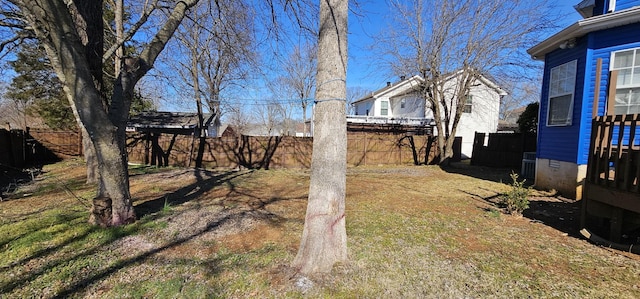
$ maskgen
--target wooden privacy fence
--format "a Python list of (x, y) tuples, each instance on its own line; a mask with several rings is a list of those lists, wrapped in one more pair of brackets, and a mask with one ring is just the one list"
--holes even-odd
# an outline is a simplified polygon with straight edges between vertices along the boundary
[[(307, 137), (264, 137), (240, 136), (238, 137), (206, 138), (205, 151), (203, 158), (203, 167), (210, 168), (310, 168), (313, 138)], [(437, 148), (434, 138), (428, 135), (416, 135), (412, 133), (376, 132), (348, 132), (347, 159), (349, 166), (374, 165), (418, 165), (432, 163), (437, 153)], [(27, 133), (20, 130), (0, 130), (0, 163), (16, 167), (20, 167), (30, 163), (40, 163), (70, 156), (79, 156), (83, 154), (81, 133), (74, 131), (57, 131), (42, 129), (29, 129)], [(142, 134), (129, 134), (128, 139), (128, 153), (130, 162), (162, 166), (170, 166), (190, 167), (195, 165), (196, 151), (199, 140), (191, 136), (164, 134), (150, 138)]]
[(20, 168), (24, 167), (27, 165), (39, 164), (58, 160), (66, 156), (75, 156), (82, 155), (82, 143), (81, 136), (78, 132), (72, 131), (57, 131), (45, 129), (27, 129), (27, 131), (19, 130), (12, 130), (0, 129), (0, 164)]
[(523, 152), (536, 152), (536, 135), (517, 133), (490, 133), (488, 139), (487, 146), (484, 145), (486, 133), (475, 133), (471, 163), (473, 165), (518, 169), (522, 168)]
[(47, 129), (43, 129), (29, 128), (27, 131), (28, 135), (40, 145), (57, 155), (68, 156), (79, 156), (83, 154), (82, 147), (82, 136), (79, 131), (59, 131)]
[(12, 130), (0, 129), (0, 164), (13, 167), (20, 168), (24, 166), (26, 161), (25, 145), (25, 141), (24, 132), (21, 130)]
[(367, 132), (349, 132), (347, 144), (347, 161), (350, 166), (373, 165), (420, 165), (432, 163), (437, 154), (437, 148), (434, 136), (424, 135), (375, 133)]
[[(310, 168), (313, 138), (307, 137), (264, 137), (240, 136), (238, 137), (206, 138), (205, 152), (203, 158), (203, 167), (210, 168), (233, 168), (237, 167), (254, 168)], [(367, 133), (349, 133), (347, 145), (347, 161), (350, 166), (369, 165), (425, 164), (432, 162), (435, 155), (435, 148), (433, 140), (430, 136), (422, 136)], [(131, 134), (129, 138), (128, 154), (130, 162), (157, 165), (167, 165), (185, 167), (193, 166), (199, 140), (191, 136), (179, 135), (163, 135), (158, 138), (155, 146), (153, 140), (146, 138), (141, 134)]]

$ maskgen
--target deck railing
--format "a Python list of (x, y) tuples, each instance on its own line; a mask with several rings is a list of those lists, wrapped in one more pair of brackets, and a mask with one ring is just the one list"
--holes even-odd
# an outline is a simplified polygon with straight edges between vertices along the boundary
[(639, 181), (640, 175), (640, 130), (637, 129), (640, 122), (640, 114), (628, 114), (630, 115), (598, 116), (593, 119), (590, 146), (590, 153), (587, 174), (587, 182), (598, 186), (636, 193), (640, 192), (640, 185)]
[[(590, 152), (583, 196), (583, 208), (581, 218), (582, 227), (599, 230), (608, 239), (614, 242), (622, 242), (624, 234), (637, 229), (638, 217), (640, 209), (640, 132), (637, 127), (640, 122), (640, 114), (629, 114), (631, 115), (599, 116), (593, 118), (590, 145)], [(607, 222), (609, 227), (607, 233), (606, 229)], [(600, 221), (605, 219), (609, 221)]]

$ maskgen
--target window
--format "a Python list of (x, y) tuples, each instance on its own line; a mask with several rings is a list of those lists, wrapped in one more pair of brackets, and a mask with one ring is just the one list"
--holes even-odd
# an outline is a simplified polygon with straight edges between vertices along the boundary
[(607, 12), (614, 12), (615, 10), (616, 4), (616, 0), (609, 0), (609, 2)]
[(550, 73), (549, 92), (547, 126), (562, 126), (571, 125), (571, 119), (573, 107), (573, 100), (575, 87), (577, 60), (572, 61), (552, 68)]
[[(613, 111), (615, 115), (624, 114), (631, 114), (640, 113), (640, 48), (616, 52), (613, 53), (613, 61), (611, 69), (610, 80), (611, 89), (609, 98), (614, 99), (613, 106)], [(613, 90), (616, 94), (612, 94)]]
[(383, 116), (387, 116), (389, 112), (389, 102), (387, 101), (381, 101), (381, 105), (380, 114)]
[(400, 108), (404, 109), (405, 108), (405, 104), (406, 100), (404, 97), (402, 100), (401, 98), (400, 107)]
[(465, 98), (465, 102), (463, 110), (463, 113), (470, 113), (472, 112), (473, 102), (473, 96), (471, 95), (466, 95)]

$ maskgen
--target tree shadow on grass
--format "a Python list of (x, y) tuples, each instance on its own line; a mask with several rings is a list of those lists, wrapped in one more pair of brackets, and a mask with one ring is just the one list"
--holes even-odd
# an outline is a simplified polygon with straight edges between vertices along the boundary
[[(441, 166), (441, 169), (449, 173), (459, 174), (485, 180), (501, 183), (509, 183), (512, 181), (509, 175), (513, 172), (519, 173), (519, 170), (515, 170), (506, 168), (495, 168), (480, 166), (469, 165), (467, 160), (463, 162), (453, 162), (448, 166)], [(532, 180), (527, 180), (527, 183), (532, 183)]]
[[(41, 275), (43, 275), (47, 272), (56, 267), (70, 263), (75, 260), (95, 254), (101, 247), (111, 242), (120, 237), (118, 234), (113, 234), (113, 238), (107, 238), (103, 240), (95, 247), (85, 251), (81, 250), (76, 254), (70, 257), (52, 261), (40, 262), (34, 262), (35, 266), (29, 266), (27, 271), (20, 271), (17, 275), (13, 276), (3, 284), (0, 284), (0, 294), (6, 294), (31, 282)], [(13, 268), (18, 267), (22, 267), (32, 262), (49, 255), (55, 255), (65, 247), (75, 243), (85, 241), (93, 233), (101, 228), (95, 227), (89, 227), (86, 231), (67, 239), (58, 245), (42, 249), (35, 252), (29, 256), (1, 268), (2, 272), (7, 273)], [(119, 228), (112, 228), (108, 230), (114, 230)]]
[[(228, 190), (224, 200), (243, 200), (242, 208), (233, 208), (223, 209), (210, 218), (204, 219), (203, 226), (148, 249), (142, 249), (133, 256), (109, 261), (103, 261), (99, 269), (91, 270), (85, 269), (83, 276), (74, 276), (55, 294), (55, 298), (64, 298), (80, 292), (86, 287), (128, 267), (144, 261), (158, 253), (183, 244), (207, 233), (245, 219), (264, 221), (278, 225), (289, 219), (268, 210), (267, 205), (281, 201), (302, 199), (302, 197), (289, 197), (286, 188), (272, 192), (267, 196), (253, 195), (250, 189), (239, 188), (233, 180), (250, 172), (235, 172), (215, 173), (195, 170), (196, 182), (166, 195), (172, 199), (172, 204), (181, 204), (198, 198), (216, 186), (226, 184)], [(60, 267), (67, 268), (76, 263), (89, 259), (99, 261), (115, 242), (127, 236), (139, 234), (145, 227), (144, 223), (154, 221), (154, 217), (146, 217), (133, 224), (121, 227), (107, 229), (107, 234), (94, 235), (105, 230), (98, 228), (90, 228), (74, 236), (51, 248), (44, 248), (19, 261), (2, 268), (5, 273), (13, 272), (12, 276), (0, 280), (0, 293), (8, 294), (35, 282), (42, 276), (46, 276)], [(164, 196), (142, 204), (137, 207), (140, 215), (149, 215), (162, 209), (164, 204)], [(230, 267), (222, 256), (206, 260), (209, 265), (220, 263), (214, 269)], [(76, 251), (69, 251), (70, 246), (80, 248)], [(212, 276), (222, 270), (210, 272)], [(98, 236), (97, 244), (86, 243), (95, 241)]]
[[(530, 195), (529, 200), (529, 208), (523, 211), (523, 216), (534, 222), (542, 223), (573, 237), (580, 238), (579, 230), (580, 220), (581, 202), (572, 200), (561, 196), (557, 194), (546, 194), (534, 191), (534, 194)], [(519, 170), (504, 168), (495, 168), (469, 165), (464, 163), (454, 163), (450, 166), (441, 168), (450, 173), (455, 173), (509, 185), (513, 182), (509, 175), (513, 172), (518, 173)], [(479, 199), (497, 208), (502, 208), (500, 204), (500, 198), (503, 194), (498, 194), (485, 197), (467, 192), (460, 190)], [(533, 180), (525, 180), (525, 186), (529, 186), (533, 185)]]
[(582, 202), (578, 201), (570, 201), (558, 196), (540, 197), (531, 197), (530, 200), (529, 208), (523, 212), (523, 216), (532, 220), (554, 228), (570, 236), (578, 238), (582, 238), (579, 233), (580, 227), (580, 215)]
[(163, 210), (167, 204), (176, 205), (180, 205), (198, 198), (207, 192), (215, 188), (224, 184), (228, 184), (234, 179), (251, 173), (251, 171), (229, 171), (217, 173), (201, 169), (195, 169), (193, 173), (197, 181), (158, 198), (144, 202), (135, 206), (136, 214), (141, 218), (147, 215), (153, 214)]
[[(546, 225), (573, 237), (580, 238), (579, 229), (581, 202), (567, 199), (556, 194), (543, 195), (537, 194), (529, 197), (529, 208), (523, 211), (522, 216), (531, 220), (529, 221), (540, 223)], [(505, 194), (499, 193), (488, 196), (483, 196), (462, 190), (458, 190), (469, 195), (481, 203), (477, 207), (487, 212), (498, 211), (502, 213), (506, 213), (506, 209), (501, 202), (501, 197)]]
[[(25, 264), (32, 260), (42, 257), (55, 252), (60, 249), (87, 236), (97, 229), (93, 227), (81, 234), (66, 239), (58, 245), (45, 247), (35, 251), (27, 257), (13, 262), (7, 265), (0, 266), (0, 273), (12, 267)], [(43, 221), (36, 226), (32, 227), (30, 231), (11, 237), (4, 241), (0, 242), (0, 248), (7, 247), (12, 241), (27, 237), (30, 235), (46, 233), (51, 234), (51, 232), (44, 232), (50, 230), (50, 223)], [(85, 215), (76, 215), (74, 216), (60, 215), (59, 220), (67, 222), (73, 221), (79, 218), (85, 218)]]
[[(267, 206), (276, 202), (302, 199), (302, 197), (291, 197), (273, 196), (265, 198), (240, 190), (232, 179), (248, 174), (245, 172), (227, 172), (219, 174), (215, 174), (208, 172), (196, 171), (197, 182), (171, 193), (168, 197), (175, 199), (171, 204), (180, 204), (197, 199), (207, 191), (222, 184), (226, 184), (228, 191), (224, 196), (225, 206), (234, 206), (229, 203), (234, 200), (228, 198), (240, 197), (248, 199), (242, 201), (245, 205), (241, 208), (225, 208), (216, 215), (214, 219), (209, 220), (205, 226), (189, 234), (176, 238), (170, 242), (159, 247), (144, 251), (132, 257), (120, 260), (110, 266), (93, 273), (85, 278), (74, 282), (56, 295), (56, 298), (64, 298), (72, 295), (84, 286), (89, 285), (106, 278), (118, 271), (146, 260), (163, 251), (177, 247), (199, 237), (229, 224), (234, 224), (243, 219), (263, 221), (279, 226), (284, 222), (291, 220), (268, 210)], [(205, 260), (209, 274), (214, 276), (223, 272), (225, 268), (241, 266), (233, 263), (234, 259), (232, 254), (224, 254)], [(160, 208), (160, 202), (164, 202), (164, 197), (153, 200), (156, 201), (148, 204), (143, 211), (149, 213)], [(286, 194), (286, 191), (281, 190), (274, 193)], [(231, 264), (224, 259), (231, 258)]]

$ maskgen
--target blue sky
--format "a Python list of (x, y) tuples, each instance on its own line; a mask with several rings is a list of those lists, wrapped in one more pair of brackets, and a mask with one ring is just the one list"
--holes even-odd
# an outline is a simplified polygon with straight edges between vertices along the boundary
[[(363, 16), (358, 16), (350, 15), (349, 24), (349, 56), (347, 80), (347, 86), (359, 86), (367, 90), (375, 90), (385, 86), (387, 81), (395, 81), (399, 78), (392, 78), (387, 75), (384, 70), (380, 70), (379, 67), (371, 63), (375, 59), (366, 48), (374, 42), (378, 32), (386, 25), (385, 16), (390, 15), (385, 0), (363, 0), (362, 5)], [(560, 25), (564, 28), (578, 21), (582, 17), (574, 10), (573, 5), (579, 4), (580, 0), (560, 0), (556, 2), (561, 14), (566, 16)]]

